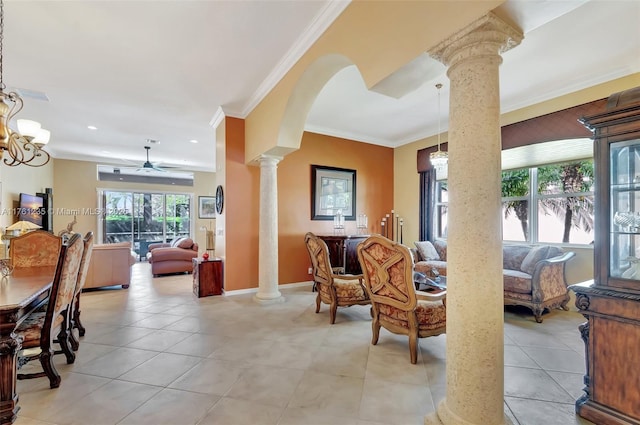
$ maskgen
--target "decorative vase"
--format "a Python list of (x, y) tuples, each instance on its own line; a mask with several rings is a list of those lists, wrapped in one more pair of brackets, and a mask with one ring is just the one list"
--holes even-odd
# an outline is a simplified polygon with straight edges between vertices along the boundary
[(209, 259), (209, 255), (206, 251), (202, 256), (203, 260), (207, 261)]

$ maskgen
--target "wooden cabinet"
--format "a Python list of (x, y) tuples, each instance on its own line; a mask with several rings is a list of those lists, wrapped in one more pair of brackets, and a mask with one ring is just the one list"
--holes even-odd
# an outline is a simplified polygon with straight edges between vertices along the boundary
[(366, 239), (370, 235), (332, 235), (328, 236), (317, 236), (321, 239), (324, 240), (328, 248), (330, 257), (330, 261), (332, 268), (340, 267), (344, 269), (344, 274), (361, 274), (362, 272), (357, 255), (356, 248), (358, 244)]
[(198, 297), (202, 297), (214, 295), (220, 295), (224, 292), (223, 285), (223, 263), (221, 258), (212, 258), (205, 260), (197, 258), (193, 258), (193, 292)]
[(640, 87), (615, 94), (608, 99), (606, 111), (580, 120), (594, 132), (595, 184), (595, 221), (594, 280), (569, 287), (576, 293), (576, 305), (588, 321), (579, 327), (586, 349), (585, 393), (576, 403), (576, 411), (579, 415), (600, 425), (640, 424), (640, 313)]

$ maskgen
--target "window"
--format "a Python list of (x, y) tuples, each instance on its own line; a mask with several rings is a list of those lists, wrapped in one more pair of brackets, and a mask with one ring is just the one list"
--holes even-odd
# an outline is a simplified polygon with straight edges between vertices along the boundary
[[(594, 205), (593, 182), (594, 173), (592, 160), (585, 160), (512, 170), (502, 172), (502, 220), (503, 240), (516, 242), (572, 244), (592, 244), (594, 237)], [(448, 194), (446, 181), (437, 181), (436, 192), (434, 226), (436, 238), (446, 238), (447, 230), (447, 218)]]
[(435, 213), (435, 233), (436, 238), (441, 238), (446, 239), (448, 226), (448, 197), (447, 180), (441, 180), (436, 182), (436, 190)]
[(105, 212), (101, 217), (100, 224), (102, 241), (109, 243), (116, 242), (133, 242), (135, 250), (140, 254), (145, 254), (139, 252), (141, 245), (146, 246), (151, 242), (167, 241), (179, 236), (189, 236), (191, 232), (191, 212), (192, 194), (168, 193), (131, 192), (104, 190), (101, 194), (101, 209)]

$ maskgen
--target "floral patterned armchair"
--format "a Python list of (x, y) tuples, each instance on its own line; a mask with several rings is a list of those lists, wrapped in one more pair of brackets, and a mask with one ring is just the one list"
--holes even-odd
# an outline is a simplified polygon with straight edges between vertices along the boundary
[(413, 258), (409, 248), (378, 235), (373, 235), (357, 246), (358, 257), (363, 271), (365, 286), (371, 300), (373, 313), (372, 330), (372, 344), (377, 345), (381, 326), (393, 333), (407, 335), (409, 339), (410, 358), (412, 364), (417, 364), (418, 338), (439, 335), (446, 332), (446, 292), (431, 294), (415, 290), (413, 280)]
[(365, 305), (370, 304), (369, 298), (362, 283), (363, 275), (338, 275), (334, 273), (329, 260), (329, 252), (326, 243), (315, 235), (309, 232), (305, 236), (305, 243), (310, 257), (314, 282), (314, 286), (317, 290), (316, 307), (316, 313), (320, 312), (320, 307), (322, 302), (330, 305), (330, 323), (334, 324), (336, 319), (337, 307), (346, 307), (354, 305)]

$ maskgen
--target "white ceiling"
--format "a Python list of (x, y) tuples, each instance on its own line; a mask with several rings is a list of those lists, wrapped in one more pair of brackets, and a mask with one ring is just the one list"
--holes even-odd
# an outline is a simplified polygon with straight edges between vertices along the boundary
[[(24, 95), (25, 107), (19, 117), (36, 119), (53, 133), (48, 149), (55, 157), (128, 165), (144, 163), (146, 139), (159, 140), (150, 150), (151, 162), (183, 169), (213, 171), (215, 166), (214, 132), (209, 124), (220, 106), (231, 116), (245, 117), (285, 71), (348, 3), (347, 2), (297, 1), (5, 1), (4, 82), (9, 89), (26, 89), (47, 94), (48, 102)], [(640, 71), (640, 1), (594, 0), (510, 0), (501, 8), (526, 32), (522, 44), (504, 54), (501, 69), (501, 93), (502, 113)], [(394, 147), (437, 133), (437, 81), (445, 84), (441, 94), (442, 130), (447, 129), (448, 85), (444, 67), (425, 54), (369, 92), (354, 66), (341, 71), (324, 88), (309, 114), (306, 130)], [(399, 99), (379, 94), (405, 92)]]

